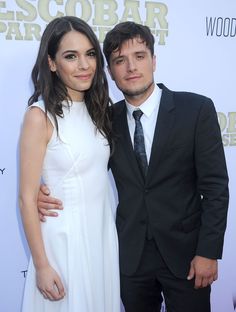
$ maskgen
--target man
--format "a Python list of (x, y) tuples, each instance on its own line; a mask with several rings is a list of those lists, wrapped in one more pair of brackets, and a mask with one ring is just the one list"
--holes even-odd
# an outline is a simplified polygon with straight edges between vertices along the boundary
[[(110, 166), (116, 183), (119, 201), (116, 220), (119, 240), (121, 280), (121, 294), (126, 312), (149, 312), (160, 311), (163, 295), (168, 312), (210, 312), (210, 286), (217, 277), (217, 259), (221, 258), (228, 206), (228, 178), (220, 131), (213, 103), (209, 98), (191, 93), (170, 91), (162, 84), (155, 85), (153, 76), (156, 66), (156, 59), (154, 53), (154, 39), (148, 27), (131, 22), (125, 22), (117, 25), (107, 34), (104, 43), (104, 53), (107, 60), (110, 75), (126, 98), (113, 106), (113, 126), (116, 137), (115, 150), (110, 160)], [(43, 214), (49, 215), (42, 210)]]

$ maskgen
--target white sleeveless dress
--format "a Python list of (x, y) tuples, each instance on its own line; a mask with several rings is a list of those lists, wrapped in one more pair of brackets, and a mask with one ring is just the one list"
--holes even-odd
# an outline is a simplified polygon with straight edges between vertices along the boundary
[[(69, 108), (63, 107), (64, 118), (58, 118), (59, 136), (54, 126), (53, 134), (48, 144), (43, 166), (42, 179), (49, 187), (52, 196), (62, 200), (64, 209), (60, 211), (58, 217), (48, 217), (46, 222), (41, 225), (43, 238), (48, 258), (51, 265), (57, 272), (61, 278), (66, 292), (66, 297), (59, 301), (51, 301), (43, 297), (36, 286), (35, 271), (32, 259), (30, 261), (26, 279), (22, 310), (24, 312), (120, 312), (120, 291), (118, 253), (118, 244), (115, 223), (114, 208), (115, 202), (107, 170), (107, 166), (110, 152), (107, 141), (96, 129), (83, 102), (74, 102)], [(39, 101), (33, 105), (45, 111), (43, 102)], [(49, 113), (48, 118), (54, 123)]]

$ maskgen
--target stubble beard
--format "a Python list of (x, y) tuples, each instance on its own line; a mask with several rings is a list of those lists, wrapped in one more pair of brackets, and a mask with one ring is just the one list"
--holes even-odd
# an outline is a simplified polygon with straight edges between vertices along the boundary
[(120, 90), (124, 95), (125, 97), (132, 98), (141, 97), (139, 96), (144, 95), (148, 93), (148, 92), (154, 84), (154, 80), (153, 80), (148, 84), (139, 89), (135, 90), (124, 89), (120, 89)]

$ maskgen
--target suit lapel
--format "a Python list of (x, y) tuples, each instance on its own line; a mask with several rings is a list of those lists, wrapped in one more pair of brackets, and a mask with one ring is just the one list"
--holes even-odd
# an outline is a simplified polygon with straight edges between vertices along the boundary
[(122, 148), (128, 160), (129, 168), (131, 168), (132, 171), (133, 169), (134, 174), (140, 181), (142, 184), (144, 181), (144, 179), (138, 165), (133, 149), (132, 140), (131, 142), (130, 134), (127, 121), (127, 111), (125, 102), (123, 102), (123, 106), (116, 117), (116, 124), (119, 142), (119, 149)]
[(159, 164), (163, 150), (167, 145), (167, 141), (173, 125), (175, 115), (174, 112), (174, 106), (175, 108), (173, 97), (173, 93), (169, 90), (162, 84), (157, 85), (162, 89), (162, 93), (159, 110), (158, 114), (157, 119), (154, 135), (151, 152), (148, 170), (147, 177), (147, 182), (152, 175), (159, 171), (155, 168), (157, 168)]

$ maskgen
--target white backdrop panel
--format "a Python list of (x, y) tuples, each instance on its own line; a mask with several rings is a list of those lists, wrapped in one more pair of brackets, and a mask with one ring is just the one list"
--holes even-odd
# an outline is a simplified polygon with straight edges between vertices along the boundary
[[(29, 252), (23, 233), (19, 216), (17, 200), (18, 158), (18, 142), (21, 123), (28, 98), (31, 94), (30, 73), (35, 60), (41, 34), (47, 22), (54, 16), (58, 14), (76, 15), (86, 20), (96, 32), (102, 44), (102, 40), (106, 31), (119, 21), (129, 19), (149, 25), (155, 34), (156, 41), (155, 50), (157, 57), (157, 70), (155, 74), (156, 81), (165, 83), (170, 89), (192, 91), (203, 94), (213, 99), (219, 116), (230, 179), (230, 203), (223, 259), (219, 264), (219, 280), (213, 285), (212, 296), (212, 312), (231, 312), (235, 311), (233, 297), (236, 302), (236, 272), (235, 268), (236, 258), (235, 240), (236, 230), (235, 194), (236, 178), (235, 162), (236, 158), (236, 110), (235, 101), (236, 43), (236, 0), (217, 1), (209, 0), (189, 1), (185, 0), (160, 2), (156, 1), (80, 0), (60, 0), (0, 0), (0, 159), (0, 235), (1, 259), (0, 274), (1, 278), (0, 289), (1, 296), (0, 303), (0, 312), (7, 311), (16, 312), (20, 311), (21, 300), (24, 282), (24, 272), (27, 268)], [(111, 97), (115, 101), (121, 99), (122, 95), (115, 87), (113, 82), (109, 80)]]

